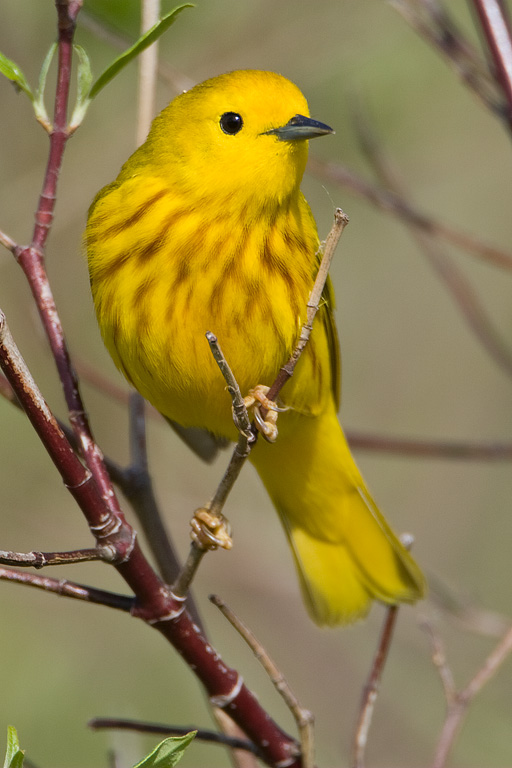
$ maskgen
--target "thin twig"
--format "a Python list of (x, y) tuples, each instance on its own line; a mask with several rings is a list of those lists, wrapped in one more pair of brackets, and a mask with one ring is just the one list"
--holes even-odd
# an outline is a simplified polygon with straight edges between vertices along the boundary
[(391, 4), (402, 16), (410, 26), (442, 55), (446, 62), (487, 108), (503, 120), (507, 121), (507, 105), (497, 84), (489, 72), (487, 65), (475, 48), (464, 36), (444, 7), (434, 0), (390, 0)]
[(429, 596), (434, 605), (450, 619), (454, 621), (465, 630), (483, 636), (501, 639), (512, 626), (512, 618), (495, 611), (490, 610), (483, 607), (466, 597), (461, 597), (431, 574), (429, 580)]
[(239, 749), (247, 751), (261, 758), (262, 754), (255, 744), (245, 739), (231, 737), (217, 732), (197, 728), (196, 726), (180, 727), (120, 718), (104, 718), (98, 717), (90, 720), (87, 725), (94, 730), (126, 730), (141, 733), (161, 734), (167, 736), (182, 736), (196, 730), (196, 740), (227, 746), (233, 749)]
[(482, 666), (464, 689), (456, 693), (448, 711), (437, 746), (432, 768), (444, 768), (456, 738), (460, 730), (469, 707), (476, 696), (495, 674), (512, 652), (512, 627), (506, 634), (487, 658)]
[[(283, 386), (292, 376), (296, 365), (308, 341), (311, 334), (313, 322), (319, 307), (333, 256), (340, 238), (349, 220), (347, 215), (338, 207), (335, 212), (333, 225), (326, 239), (323, 250), (321, 263), (307, 305), (307, 317), (306, 322), (302, 327), (298, 342), (290, 358), (282, 368), (267, 394), (268, 400), (275, 400)], [(261, 415), (265, 419), (265, 409), (261, 408)]]
[(426, 632), (430, 642), (432, 654), (432, 661), (439, 674), (445, 696), (446, 702), (448, 707), (452, 707), (457, 695), (453, 673), (448, 663), (443, 642), (441, 637), (431, 621), (425, 617), (420, 620), (419, 626)]
[[(216, 490), (214, 497), (205, 507), (214, 519), (222, 521), (222, 511), (228, 496), (250, 453), (256, 434), (252, 429), (245, 404), (238, 384), (222, 351), (215, 335), (211, 332), (207, 332), (206, 337), (213, 355), (226, 382), (228, 391), (232, 400), (234, 419), (239, 431), (239, 437), (226, 471)], [(335, 219), (324, 246), (320, 266), (308, 301), (306, 322), (303, 326), (296, 346), (286, 364), (282, 367), (268, 392), (268, 398), (274, 400), (286, 382), (293, 374), (294, 369), (309, 339), (314, 319), (318, 310), (330, 266), (337, 244), (348, 221), (346, 214), (339, 207), (335, 213)], [(198, 546), (198, 541), (193, 541), (184, 567), (173, 587), (173, 594), (184, 597), (208, 548), (207, 541), (210, 537), (206, 529), (206, 537), (205, 546)], [(265, 419), (266, 409), (261, 408), (261, 415)]]
[(223, 614), (248, 645), (257, 659), (261, 664), (274, 686), (285, 702), (296, 722), (300, 734), (302, 763), (303, 768), (314, 768), (314, 718), (310, 711), (302, 707), (282, 673), (263, 646), (247, 626), (226, 604), (218, 595), (210, 595), (209, 599)]
[[(138, 57), (139, 72), (138, 95), (138, 107), (136, 137), (137, 146), (141, 145), (146, 138), (155, 112), (155, 103), (158, 60), (158, 40), (143, 51)], [(141, 4), (141, 24), (140, 31), (142, 35), (158, 22), (160, 11), (160, 0), (144, 0)]]
[[(512, 352), (495, 329), (484, 307), (469, 281), (448, 256), (432, 236), (419, 229), (411, 222), (406, 222), (411, 233), (432, 268), (445, 285), (466, 322), (485, 350), (506, 373), (512, 377)], [(363, 121), (359, 115), (358, 127), (363, 149), (381, 180), (398, 196), (404, 201), (408, 196), (403, 191), (397, 174), (382, 151), (368, 121)]]
[(459, 460), (492, 461), (510, 461), (512, 457), (512, 443), (486, 443), (455, 441), (443, 441), (399, 438), (395, 436), (365, 434), (352, 430), (346, 430), (347, 438), (352, 448), (376, 452), (402, 455), (414, 458), (439, 458)]
[(512, 37), (510, 27), (510, 21), (506, 16), (504, 4), (497, 0), (473, 0), (473, 4), (477, 12), (492, 58), (494, 75), (496, 80), (499, 84), (508, 106), (508, 113), (509, 127), (512, 127)]
[(55, 0), (58, 22), (58, 57), (57, 80), (55, 95), (53, 125), (49, 138), (50, 142), (47, 165), (36, 212), (32, 240), (29, 246), (16, 246), (14, 254), (28, 281), (44, 328), (47, 335), (62, 385), (68, 409), (70, 422), (75, 432), (80, 450), (91, 473), (99, 487), (104, 500), (113, 516), (121, 515), (121, 511), (102, 458), (101, 452), (93, 439), (85, 409), (80, 395), (77, 378), (71, 362), (61, 322), (57, 310), (45, 266), (44, 253), (54, 217), (58, 183), (65, 150), (70, 135), (67, 123), (67, 111), (70, 88), (73, 41), (77, 17), (81, 8), (82, 0), (65, 1)]
[(95, 548), (86, 549), (62, 552), (49, 552), (33, 551), (29, 553), (21, 553), (17, 552), (0, 550), (0, 563), (4, 565), (32, 567), (37, 569), (48, 566), (74, 564), (84, 562), (98, 561), (111, 562), (113, 553), (110, 549), (106, 548), (95, 547)]
[(17, 246), (16, 242), (10, 238), (7, 234), (0, 230), (0, 244), (4, 246), (8, 250), (14, 254)]
[(377, 698), (383, 671), (391, 643), (394, 628), (396, 623), (398, 612), (398, 606), (389, 606), (386, 610), (384, 621), (377, 649), (364, 690), (354, 737), (352, 756), (352, 765), (356, 768), (363, 768), (369, 730), (372, 720), (375, 703)]
[(21, 571), (0, 566), (0, 580), (12, 582), (29, 586), (63, 596), (112, 608), (126, 612), (131, 612), (135, 604), (135, 599), (131, 597), (72, 582), (72, 581), (43, 576), (25, 571)]
[[(105, 41), (114, 48), (122, 52), (129, 47), (135, 42), (135, 38), (124, 34), (108, 24), (105, 20), (93, 15), (92, 10), (89, 8), (80, 15), (81, 27), (87, 29), (99, 39)], [(165, 61), (159, 60), (157, 69), (159, 78), (177, 93), (188, 90), (195, 84), (193, 79), (174, 69)]]
[(405, 223), (409, 223), (428, 234), (443, 239), (475, 256), (504, 269), (512, 270), (512, 253), (483, 242), (477, 238), (457, 230), (427, 215), (412, 205), (409, 199), (405, 199), (396, 194), (392, 190), (384, 188), (368, 181), (347, 167), (337, 163), (327, 162), (311, 157), (308, 166), (310, 172), (319, 179), (333, 182), (348, 190), (357, 196), (368, 201), (384, 212), (390, 213)]

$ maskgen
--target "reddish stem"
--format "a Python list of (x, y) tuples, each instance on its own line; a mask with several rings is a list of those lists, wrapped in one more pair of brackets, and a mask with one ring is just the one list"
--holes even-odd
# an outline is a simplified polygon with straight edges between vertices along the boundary
[(473, 0), (476, 11), (480, 20), (481, 27), (485, 36), (494, 66), (495, 77), (501, 88), (508, 106), (508, 118), (509, 126), (512, 127), (512, 37), (509, 20), (506, 14), (505, 4), (497, 0)]

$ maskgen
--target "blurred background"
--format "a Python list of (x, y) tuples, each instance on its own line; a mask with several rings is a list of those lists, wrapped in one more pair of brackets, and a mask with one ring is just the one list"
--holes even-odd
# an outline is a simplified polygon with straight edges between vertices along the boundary
[[(158, 86), (158, 110), (187, 86), (233, 68), (274, 69), (296, 82), (308, 98), (312, 115), (334, 127), (337, 134), (312, 145), (313, 158), (343, 164), (370, 181), (375, 177), (360, 145), (354, 113), (361, 109), (407, 191), (408, 201), (433, 218), (505, 249), (512, 243), (510, 136), (390, 5), (380, 1), (323, 0), (196, 0), (196, 8), (184, 12), (161, 40), (161, 58), (173, 76)], [(342, 422), (348, 432), (439, 440), (506, 442), (512, 434), (511, 379), (477, 339), (415, 241), (401, 223), (334, 182), (310, 172), (302, 185), (323, 236), (330, 230), (334, 208), (340, 204), (351, 218), (332, 267), (343, 360)], [(85, 724), (93, 716), (124, 716), (182, 725), (212, 727), (202, 690), (176, 653), (141, 623), (117, 613), (2, 582), (0, 634), (1, 659), (0, 750), (7, 724), (15, 725), (28, 756), (39, 766), (105, 766), (111, 749), (124, 767), (136, 763), (157, 741), (156, 737), (92, 733)], [(235, 535), (235, 549), (206, 556), (193, 589), (212, 643), (286, 730), (294, 732), (291, 717), (249, 651), (206, 597), (218, 592), (251, 627), (280, 666), (303, 705), (315, 712), (318, 765), (347, 765), (359, 704), (385, 612), (376, 605), (367, 621), (345, 629), (322, 631), (311, 623), (302, 604), (290, 555), (276, 516), (253, 469), (247, 466), (226, 507)], [(459, 600), (502, 615), (511, 613), (512, 472), (507, 462), (465, 461), (388, 455), (358, 450), (356, 456), (371, 490), (395, 529), (415, 534), (414, 554), (430, 578)], [(127, 392), (101, 342), (92, 307), (81, 241), (88, 206), (97, 190), (115, 177), (135, 143), (137, 67), (132, 63), (93, 103), (84, 124), (68, 144), (60, 183), (55, 223), (48, 245), (47, 266), (72, 355)], [(421, 620), (426, 615), (442, 636), (457, 685), (465, 685), (497, 641), (470, 631), (429, 601), (401, 610), (366, 752), (369, 765), (422, 766), (431, 761), (445, 713), (444, 697)], [(72, 549), (92, 544), (86, 525), (22, 413), (0, 399), (1, 548), (19, 551)], [(28, 243), (47, 156), (47, 137), (34, 120), (30, 102), (0, 78), (0, 228), (20, 243)], [(190, 513), (212, 495), (228, 457), (207, 468), (187, 452), (161, 420), (149, 418), (149, 453), (156, 491), (180, 554), (188, 552)], [(511, 665), (510, 660), (474, 703), (453, 754), (453, 764), (492, 767), (511, 763)], [(24, 357), (54, 412), (65, 419), (65, 409), (54, 367), (22, 272), (5, 249), (0, 256), (0, 303)], [(0, 50), (19, 65), (35, 87), (41, 63), (55, 35), (55, 11), (51, 1), (3, 0), (0, 12)], [(474, 287), (495, 328), (512, 351), (512, 274), (443, 243), (441, 248)], [(105, 453), (121, 463), (129, 461), (126, 407), (84, 379), (82, 389), (97, 440)], [(84, 8), (132, 40), (137, 37), (139, 10), (136, 0), (86, 0)], [(52, 575), (122, 592), (126, 589), (112, 569), (92, 564), (48, 571)], [(96, 76), (119, 52), (80, 19), (76, 41), (87, 49)], [(223, 749), (194, 744), (183, 765), (229, 765)], [(454, 0), (448, 5), (471, 40), (480, 44), (466, 2)], [(53, 80), (49, 78), (46, 102), (51, 114)]]

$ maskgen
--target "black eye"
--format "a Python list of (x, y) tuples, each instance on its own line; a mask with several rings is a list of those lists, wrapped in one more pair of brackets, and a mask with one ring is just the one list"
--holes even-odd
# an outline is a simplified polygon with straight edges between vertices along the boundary
[(224, 133), (231, 135), (235, 135), (242, 129), (243, 125), (243, 120), (240, 114), (232, 112), (226, 112), (221, 116), (220, 121), (220, 126)]

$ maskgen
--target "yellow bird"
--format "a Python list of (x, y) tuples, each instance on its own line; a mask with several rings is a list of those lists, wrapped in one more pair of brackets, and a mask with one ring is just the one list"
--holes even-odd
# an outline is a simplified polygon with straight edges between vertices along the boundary
[[(244, 394), (259, 384), (271, 384), (297, 342), (319, 262), (319, 241), (315, 221), (300, 188), (308, 153), (308, 140), (332, 132), (331, 128), (310, 118), (307, 103), (299, 89), (284, 77), (271, 72), (245, 70), (217, 76), (176, 97), (156, 118), (145, 142), (124, 164), (117, 179), (99, 191), (89, 211), (86, 241), (93, 298), (103, 339), (116, 365), (136, 389), (168, 419), (184, 428), (200, 428), (219, 438), (236, 439), (229, 396), (204, 336), (208, 330), (215, 334)], [(351, 455), (338, 419), (339, 358), (331, 288), (329, 284), (309, 342), (292, 378), (282, 390), (281, 401), (289, 409), (279, 417), (279, 436), (273, 445), (260, 439), (250, 456), (278, 512), (294, 556), (306, 605), (316, 623), (331, 625), (349, 622), (366, 613), (373, 599), (389, 604), (416, 601), (425, 592), (423, 574), (390, 528), (372, 498)]]

